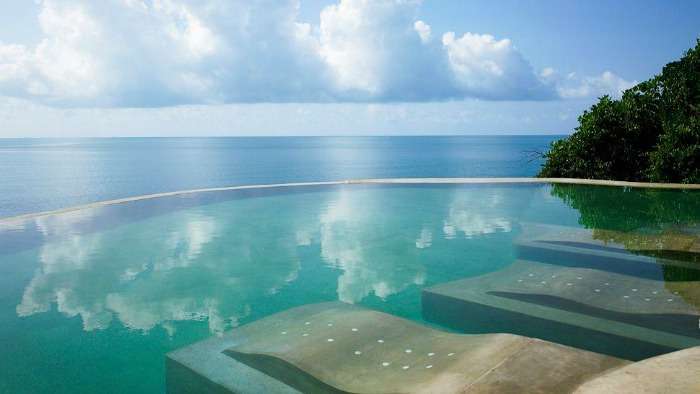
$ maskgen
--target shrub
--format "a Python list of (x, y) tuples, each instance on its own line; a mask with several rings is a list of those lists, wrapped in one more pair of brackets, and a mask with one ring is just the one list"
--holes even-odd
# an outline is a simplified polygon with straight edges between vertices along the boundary
[(553, 143), (548, 152), (544, 154), (545, 161), (538, 175), (542, 177), (564, 177), (623, 180), (696, 183), (700, 181), (700, 94), (700, 39), (695, 47), (686, 52), (681, 60), (665, 65), (661, 74), (626, 91), (618, 101), (605, 95), (593, 106), (579, 117), (579, 125), (571, 136)]

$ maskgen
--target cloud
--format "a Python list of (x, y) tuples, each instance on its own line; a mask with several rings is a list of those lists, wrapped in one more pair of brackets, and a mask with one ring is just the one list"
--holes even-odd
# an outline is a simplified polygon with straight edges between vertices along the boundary
[(461, 91), (470, 96), (486, 99), (541, 99), (554, 98), (555, 93), (534, 74), (532, 67), (516, 49), (508, 39), (496, 40), (493, 36), (465, 33), (462, 37), (456, 38), (454, 33), (450, 32), (443, 35), (442, 41), (448, 55), (450, 67)]
[(35, 46), (0, 42), (0, 95), (29, 99), (40, 103), (62, 107), (156, 107), (186, 104), (305, 102), (414, 102), (476, 98), (488, 100), (542, 100), (593, 94), (601, 89), (614, 88), (615, 78), (585, 79), (579, 90), (567, 86), (562, 88), (534, 72), (532, 66), (509, 39), (501, 39), (485, 34), (446, 32), (439, 40), (428, 23), (416, 18), (419, 0), (342, 0), (323, 9), (316, 26), (299, 20), (299, 2), (295, 0), (276, 1), (264, 0), (107, 0), (97, 3), (86, 0), (42, 0), (38, 20), (43, 37)]
[(63, 106), (131, 106), (138, 107), (161, 106), (188, 103), (209, 103), (301, 100), (320, 100), (321, 65), (314, 42), (309, 40), (310, 26), (295, 22), (297, 3), (277, 3), (213, 0), (204, 2), (164, 0), (144, 1), (108, 0), (99, 4), (83, 0), (44, 0), (38, 20), (44, 37), (36, 47), (31, 48), (20, 45), (0, 45), (0, 68), (13, 70), (0, 80), (0, 94), (32, 98), (47, 104)]
[(428, 43), (431, 39), (432, 35), (431, 28), (429, 25), (424, 22), (420, 20), (417, 20), (414, 24), (414, 28), (418, 34), (420, 38), (423, 43)]
[(591, 76), (581, 77), (574, 73), (570, 73), (566, 76), (562, 76), (555, 70), (551, 68), (546, 68), (539, 74), (542, 80), (556, 88), (559, 97), (567, 99), (594, 98), (600, 97), (604, 95), (609, 95), (615, 98), (619, 98), (624, 91), (636, 85), (639, 81), (628, 81), (610, 71), (605, 71), (601, 74), (597, 76)]

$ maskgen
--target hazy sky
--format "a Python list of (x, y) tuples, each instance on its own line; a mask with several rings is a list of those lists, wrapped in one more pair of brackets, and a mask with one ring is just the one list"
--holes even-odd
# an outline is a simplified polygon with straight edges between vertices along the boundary
[(700, 36), (700, 1), (595, 1), (339, 0), (335, 1), (235, 0), (5, 0), (0, 15), (0, 137), (43, 136), (271, 135), (472, 134), (569, 133), (576, 124), (576, 116), (603, 94), (619, 95), (622, 90), (657, 73), (664, 64), (679, 57)]

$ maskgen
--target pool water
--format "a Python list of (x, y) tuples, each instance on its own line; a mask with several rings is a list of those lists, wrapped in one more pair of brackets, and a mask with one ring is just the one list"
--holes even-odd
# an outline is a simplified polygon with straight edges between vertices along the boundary
[[(441, 329), (462, 332), (489, 331), (476, 319), (468, 326), (425, 315), (422, 303), (422, 290), (455, 281), (479, 284), (478, 275), (497, 276), (526, 258), (520, 241), (554, 243), (555, 252), (570, 249), (607, 253), (606, 248), (621, 250), (629, 257), (612, 259), (611, 268), (626, 262), (625, 269), (607, 268), (606, 259), (569, 257), (576, 267), (622, 278), (641, 278), (673, 295), (674, 307), (654, 303), (654, 313), (695, 318), (700, 307), (700, 192), (591, 186), (532, 184), (488, 184), (480, 185), (342, 185), (211, 192), (143, 200), (15, 221), (0, 221), (0, 393), (49, 392), (163, 392), (165, 353), (292, 307), (327, 301), (342, 301), (389, 313)], [(569, 234), (563, 239), (532, 237), (531, 228), (557, 229), (556, 234)], [(682, 332), (688, 343), (700, 338), (700, 330), (695, 326)], [(573, 266), (546, 260), (546, 269)], [(648, 313), (644, 303), (636, 312)]]

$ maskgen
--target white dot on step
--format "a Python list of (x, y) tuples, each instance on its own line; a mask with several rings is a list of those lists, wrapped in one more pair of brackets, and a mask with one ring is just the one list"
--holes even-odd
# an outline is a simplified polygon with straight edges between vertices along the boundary
[(412, 349), (405, 349), (405, 353), (412, 353)]
[(607, 283), (604, 283), (605, 286), (609, 286), (609, 283), (605, 282)]
[(597, 292), (600, 292), (600, 289), (596, 289), (593, 291)]
[(406, 365), (405, 365), (401, 368), (404, 370), (406, 370), (410, 368), (410, 366)]
[(380, 343), (384, 343), (384, 340), (380, 339), (378, 339), (377, 342)]
[(636, 292), (639, 290), (635, 288), (634, 288), (630, 290), (634, 291), (632, 292)]
[(304, 333), (303, 332), (302, 336), (306, 337), (310, 335), (308, 333)]
[(623, 298), (629, 298), (629, 296), (628, 295), (624, 295)]
[(332, 327), (333, 325), (333, 323), (328, 323), (327, 325), (328, 327)]
[(572, 286), (572, 283), (567, 283), (567, 286)]
[(650, 300), (650, 298), (645, 298), (645, 301), (649, 302)]
[(518, 282), (523, 282), (523, 280), (522, 279), (518, 279)]
[(435, 353), (431, 352), (427, 354), (430, 358), (431, 357), (435, 355)]
[(424, 368), (429, 369), (433, 367), (434, 366), (430, 365), (426, 365), (426, 367)]
[(353, 354), (357, 355), (361, 355), (362, 353), (361, 351), (357, 350), (353, 352), (355, 353)]
[(282, 331), (281, 333), (282, 335), (286, 335), (287, 333), (287, 331)]
[(448, 353), (448, 357), (454, 356), (455, 353)]
[(658, 294), (658, 291), (653, 291), (652, 294)]
[(674, 300), (672, 299), (667, 299), (667, 302), (671, 302)]
[(576, 278), (579, 280), (583, 279), (583, 278), (579, 276), (579, 277)]
[(353, 332), (357, 332), (359, 330), (357, 328), (353, 328), (351, 329)]
[(673, 292), (674, 295), (678, 295), (680, 293), (676, 291)]
[(303, 323), (306, 325), (310, 325), (310, 322), (306, 321), (308, 322)]
[(551, 278), (555, 278), (558, 276), (556, 275), (552, 275)]
[(391, 364), (388, 362), (382, 362), (382, 366), (385, 367), (389, 366)]
[(330, 342), (334, 342), (334, 339), (332, 338), (328, 338), (327, 341)]
[(530, 277), (533, 277), (535, 275), (531, 273), (527, 275)]
[(545, 284), (548, 282), (544, 281), (541, 281), (541, 284)]

